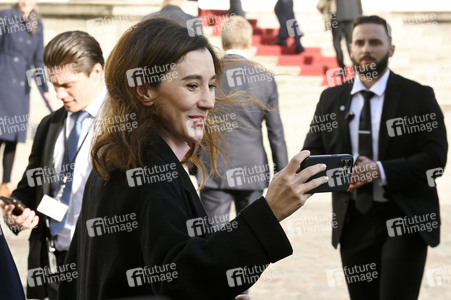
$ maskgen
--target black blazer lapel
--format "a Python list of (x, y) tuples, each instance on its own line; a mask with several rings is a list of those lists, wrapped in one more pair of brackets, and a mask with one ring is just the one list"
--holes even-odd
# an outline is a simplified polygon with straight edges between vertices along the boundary
[(379, 155), (378, 159), (380, 160), (384, 159), (386, 152), (389, 140), (388, 132), (387, 127), (387, 120), (392, 119), (398, 117), (396, 114), (400, 99), (401, 95), (401, 89), (399, 81), (396, 78), (397, 75), (392, 72), (390, 72), (389, 78), (387, 82), (383, 107), (380, 124), (379, 137)]
[[(62, 108), (56, 112), (54, 117), (51, 121), (47, 132), (45, 144), (45, 148), (43, 154), (43, 165), (53, 169), (53, 155), (56, 142), (59, 134), (64, 125), (64, 121), (67, 115), (67, 111), (63, 108)], [(43, 186), (43, 191), (44, 195), (46, 194), (50, 194), (51, 188), (49, 183), (46, 180)]]
[(348, 118), (348, 114), (350, 107), (352, 98), (350, 93), (352, 89), (353, 84), (345, 83), (343, 87), (340, 91), (339, 98), (339, 108), (338, 117), (340, 121), (338, 123), (340, 134), (343, 138), (344, 152), (351, 154), (352, 150), (351, 142), (349, 130), (349, 122), (352, 120)]

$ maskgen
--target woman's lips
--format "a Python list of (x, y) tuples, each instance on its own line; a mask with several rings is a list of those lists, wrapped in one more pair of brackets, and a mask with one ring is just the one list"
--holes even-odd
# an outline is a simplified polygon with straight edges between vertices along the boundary
[(192, 121), (194, 125), (198, 127), (202, 127), (205, 126), (205, 116), (189, 116), (189, 117)]

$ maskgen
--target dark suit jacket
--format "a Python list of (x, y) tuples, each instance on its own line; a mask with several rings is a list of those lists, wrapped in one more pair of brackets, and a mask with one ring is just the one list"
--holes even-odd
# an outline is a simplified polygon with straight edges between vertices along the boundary
[(25, 296), (19, 275), (14, 261), (2, 231), (2, 229), (0, 226), (0, 299), (17, 300), (24, 300)]
[[(13, 192), (12, 197), (20, 200), (28, 207), (36, 212), (39, 217), (39, 223), (36, 228), (32, 230), (29, 240), (30, 246), (28, 261), (28, 269), (43, 267), (48, 265), (46, 238), (50, 234), (48, 228), (45, 223), (46, 216), (36, 211), (36, 210), (43, 196), (51, 194), (52, 188), (48, 181), (44, 181), (42, 185), (36, 185), (33, 187), (28, 184), (27, 175), (27, 171), (36, 168), (53, 167), (53, 152), (57, 138), (62, 128), (67, 112), (63, 107), (44, 118), (40, 123), (37, 130), (33, 144), (27, 168), (16, 190)], [(45, 294), (45, 290), (44, 285), (33, 287), (27, 286), (27, 295), (31, 298), (42, 298)]]
[(183, 27), (187, 27), (187, 21), (189, 21), (194, 19), (198, 17), (196, 17), (186, 13), (180, 8), (178, 6), (172, 5), (166, 5), (159, 11), (148, 15), (144, 17), (143, 16), (143, 20), (154, 17), (161, 17), (170, 19), (178, 23)]
[[(173, 299), (197, 300), (230, 299), (250, 287), (250, 282), (230, 288), (227, 278), (227, 270), (241, 267), (262, 266), (286, 257), (292, 253), (290, 244), (282, 228), (263, 197), (241, 212), (240, 216), (235, 219), (236, 225), (232, 230), (211, 233), (209, 225), (204, 222), (205, 227), (193, 234), (190, 220), (207, 216), (189, 177), (183, 167), (167, 144), (157, 136), (154, 142), (145, 146), (144, 166), (149, 168), (158, 167), (158, 171), (151, 171), (152, 176), (167, 178), (168, 169), (172, 180), (144, 179), (140, 177), (141, 183), (133, 181), (132, 188), (126, 172), (117, 170), (110, 173), (111, 179), (106, 183), (92, 173), (86, 185), (82, 208), (75, 233), (65, 264), (76, 263), (79, 278), (71, 282), (61, 282), (59, 300), (78, 299), (82, 300), (105, 299), (146, 295), (163, 295)], [(173, 263), (178, 276), (171, 281), (155, 280), (152, 284), (134, 281), (131, 286), (126, 276), (127, 270), (146, 267), (151, 269), (157, 265), (160, 270)], [(109, 220), (115, 216), (122, 218), (135, 214), (136, 228), (129, 231), (112, 231), (103, 226), (100, 232), (93, 233), (93, 219), (100, 218), (108, 220), (108, 228), (112, 228)], [(164, 270), (153, 274), (166, 274)], [(237, 243), (238, 239), (244, 243)]]
[[(428, 185), (426, 173), (429, 169), (444, 168), (446, 163), (448, 146), (443, 115), (437, 102), (432, 88), (421, 85), (391, 72), (387, 84), (380, 125), (379, 144), (379, 158), (385, 171), (387, 183), (384, 196), (390, 200), (395, 202), (408, 217), (417, 216), (434, 213), (440, 218), (439, 211), (439, 203), (436, 188)], [(350, 105), (352, 84), (345, 84), (327, 89), (322, 93), (314, 115), (321, 116), (330, 113), (336, 113), (339, 127), (331, 132), (319, 131), (307, 135), (303, 148), (310, 150), (312, 154), (352, 153), (348, 122), (345, 117)], [(398, 118), (427, 115), (435, 112), (438, 127), (430, 132), (406, 133), (390, 138), (387, 126), (387, 120)], [(339, 242), (351, 193), (332, 193), (333, 210), (337, 217), (338, 227), (333, 229), (332, 242), (336, 248)], [(440, 238), (440, 231), (439, 228), (430, 232), (422, 231), (420, 233), (425, 242), (431, 246), (439, 245)], [(347, 107), (341, 111), (340, 107)]]
[[(216, 102), (218, 120), (231, 124), (229, 130), (222, 126), (211, 128), (211, 131), (220, 131), (223, 135), (228, 158), (219, 157), (218, 161), (219, 171), (222, 177), (214, 176), (207, 180), (205, 187), (217, 189), (250, 190), (262, 190), (267, 187), (269, 182), (267, 174), (273, 169), (277, 172), (284, 168), (288, 162), (287, 148), (285, 143), (283, 125), (279, 113), (278, 94), (276, 82), (272, 74), (260, 67), (251, 64), (240, 55), (226, 55), (222, 61), (225, 67), (221, 79), (221, 87), (226, 95), (233, 93), (248, 93), (261, 103), (270, 107), (271, 111), (266, 111), (261, 107), (251, 104), (232, 105)], [(248, 176), (266, 176), (266, 180), (262, 177), (258, 180), (244, 180), (242, 185), (230, 185), (226, 172), (232, 169), (245, 167), (249, 169)], [(272, 157), (275, 166), (268, 166), (268, 160), (263, 144), (262, 125), (265, 121), (268, 133), (268, 138), (271, 149)], [(206, 165), (208, 172), (210, 169), (210, 158), (206, 150), (199, 155), (202, 162)], [(233, 77), (233, 69), (247, 70), (245, 75), (241, 77), (241, 81)], [(240, 100), (244, 101), (250, 99), (244, 96)], [(198, 173), (198, 180), (201, 180), (201, 174)], [(215, 113), (210, 113), (209, 118)], [(251, 77), (255, 79), (251, 81)]]

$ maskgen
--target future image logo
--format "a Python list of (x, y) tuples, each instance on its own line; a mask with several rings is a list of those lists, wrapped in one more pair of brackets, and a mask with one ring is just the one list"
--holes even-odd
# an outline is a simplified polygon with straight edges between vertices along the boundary
[(416, 233), (424, 231), (430, 232), (435, 229), (439, 228), (439, 225), (436, 213), (429, 213), (431, 214), (420, 215), (416, 215), (409, 217), (406, 216), (401, 218), (401, 217), (390, 219), (386, 221), (387, 232), (390, 237), (395, 237), (400, 236), (405, 234), (409, 234)]
[(244, 69), (240, 67), (237, 68), (226, 70), (227, 81), (230, 87), (242, 86), (245, 82), (244, 71)]
[(47, 81), (55, 82), (59, 80), (63, 81), (68, 80), (72, 80), (76, 79), (78, 75), (75, 62), (74, 63), (66, 64), (57, 66), (40, 68), (33, 68), (26, 71), (26, 75), (28, 84), (31, 87), (33, 83), (33, 78), (38, 86), (45, 85)]
[(111, 217), (95, 218), (87, 220), (86, 223), (88, 235), (91, 237), (95, 237), (100, 236), (106, 234), (110, 234), (124, 232), (130, 232), (138, 228), (138, 224), (137, 217), (135, 213), (131, 213), (122, 215), (119, 216), (115, 215)]
[(63, 165), (56, 170), (52, 167), (50, 168), (46, 166), (43, 168), (37, 168), (31, 169), (26, 171), (26, 175), (28, 184), (31, 187), (41, 186), (45, 184), (45, 183), (49, 184), (62, 182), (65, 179), (67, 183), (73, 180), (73, 171), (75, 167), (75, 163)]
[(346, 283), (348, 284), (366, 282), (371, 282), (379, 277), (379, 275), (375, 262), (361, 265), (346, 266), (342, 269), (339, 268), (328, 270), (326, 272), (329, 287), (335, 287), (344, 285)]
[(436, 178), (437, 178), (443, 175), (444, 169), (442, 168), (435, 168), (433, 169), (427, 170), (426, 175), (428, 183), (428, 185), (431, 187), (435, 187), (436, 185), (436, 181), (435, 183)]
[(226, 173), (228, 183), (230, 187), (240, 186), (244, 184), (244, 169), (242, 168), (235, 168), (233, 169), (227, 170)]
[(339, 268), (334, 269), (328, 270), (327, 269), (326, 273), (328, 284), (330, 287), (334, 287), (341, 286), (345, 285), (346, 279), (345, 280), (343, 269)]
[(186, 221), (187, 228), (188, 230), (189, 237), (200, 236), (207, 232), (206, 224), (204, 222), (203, 218), (199, 218), (190, 219)]
[(39, 86), (44, 85), (46, 82), (46, 74), (44, 68), (34, 68), (26, 71), (27, 83), (28, 81), (29, 86), (32, 86), (33, 78), (36, 78), (36, 84)]
[(326, 76), (329, 87), (339, 86), (343, 84), (353, 84), (357, 76), (362, 80), (368, 81), (367, 80), (371, 81), (378, 76), (378, 72), (376, 70), (376, 66), (375, 62), (370, 64), (367, 64), (363, 66), (358, 65), (351, 68), (341, 68), (339, 67), (335, 68), (326, 70)]
[(438, 124), (437, 117), (436, 113), (429, 113), (431, 114), (420, 115), (416, 115), (409, 117), (405, 116), (401, 118), (401, 117), (390, 119), (386, 121), (387, 130), (389, 137), (397, 137), (401, 136), (405, 134), (412, 134), (424, 132), (430, 132), (434, 129), (438, 129)]
[(270, 175), (270, 169), (271, 169), (269, 165), (256, 165), (252, 166), (246, 166), (227, 170), (226, 173), (227, 181), (229, 186), (233, 187), (256, 183), (256, 182), (269, 181)]
[(438, 287), (447, 284), (451, 284), (451, 266), (442, 266), (444, 267), (435, 268), (427, 270), (425, 273), (428, 285), (431, 287)]
[(55, 270), (51, 270), (47, 265), (43, 268), (39, 268), (29, 269), (27, 273), (27, 282), (30, 287), (36, 287), (41, 286), (47, 283), (59, 283), (63, 281), (71, 282), (74, 279), (78, 278), (78, 273), (76, 269), (76, 263), (67, 264), (55, 266)]
[(178, 72), (174, 70), (176, 66), (175, 62), (170, 64), (161, 65), (157, 65), (150, 67), (146, 66), (144, 67), (140, 67), (127, 70), (126, 73), (127, 82), (130, 87), (140, 86), (146, 83), (149, 84), (153, 84), (158, 83), (162, 81), (171, 81), (178, 76)]
[(331, 215), (329, 214), (321, 216), (305, 216), (301, 217), (291, 218), (287, 221), (287, 235), (291, 238), (299, 237), (305, 234), (323, 232), (331, 232), (333, 228), (338, 228), (338, 221), (336, 221), (336, 214), (334, 213)]
[(186, 221), (186, 223), (188, 234), (191, 237), (201, 236), (205, 234), (211, 234), (215, 232), (221, 231), (225, 231), (230, 232), (238, 227), (238, 222), (235, 220), (228, 222), (228, 215), (224, 215), (226, 216), (201, 217), (190, 219)]
[(329, 179), (327, 184), (331, 187), (338, 187), (346, 184), (350, 181), (346, 175), (346, 170), (342, 168), (333, 168), (335, 169), (331, 169), (326, 172), (326, 175)]
[(249, 267), (250, 266), (241, 267), (230, 269), (226, 271), (226, 276), (229, 287), (234, 287), (241, 286), (247, 284), (252, 284), (256, 282), (260, 279), (261, 280), (272, 280), (278, 277), (278, 273), (275, 271), (268, 268), (269, 264), (265, 265), (256, 265)]
[(87, 30), (91, 35), (100, 37), (104, 35), (115, 35), (119, 36), (123, 33), (128, 24), (132, 23), (136, 23), (137, 19), (137, 16), (131, 15), (117, 15), (119, 16), (106, 17), (108, 16), (91, 19), (87, 19), (86, 24)]
[(260, 65), (256, 65), (252, 66), (247, 66), (230, 69), (226, 71), (227, 82), (230, 87), (237, 87), (242, 86), (245, 84), (251, 84), (259, 82), (269, 81), (273, 81), (273, 76), (267, 69)]
[(31, 169), (26, 171), (26, 174), (29, 187), (42, 186), (44, 182), (44, 172), (43, 168), (34, 168), (36, 169)]
[(148, 166), (131, 169), (126, 171), (127, 182), (130, 187), (134, 187), (141, 186), (145, 184), (149, 184), (165, 182), (172, 182), (173, 180), (178, 178), (178, 172), (176, 169), (176, 164), (174, 163), (167, 164), (161, 165)]
[(132, 269), (126, 270), (126, 276), (129, 287), (137, 287), (141, 286), (145, 284), (153, 284), (161, 282), (167, 282), (169, 283), (178, 278), (179, 275), (175, 263), (168, 263), (170, 264), (159, 265), (155, 265), (150, 267), (146, 266), (144, 268), (140, 267)]
[(202, 20), (201, 18), (194, 18), (186, 21), (186, 27), (188, 30), (188, 34), (190, 37), (194, 37), (198, 35), (203, 35), (203, 31)]
[(297, 19), (290, 19), (286, 21), (286, 24), (289, 36), (295, 37), (297, 36), (301, 36), (302, 34), (302, 33), (298, 24), (296, 20)]

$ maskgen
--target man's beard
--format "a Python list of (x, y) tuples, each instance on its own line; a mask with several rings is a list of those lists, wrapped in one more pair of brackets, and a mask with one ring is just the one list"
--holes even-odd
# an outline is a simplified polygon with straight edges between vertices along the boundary
[[(352, 60), (354, 67), (355, 73), (359, 73), (362, 76), (366, 77), (367, 79), (371, 79), (378, 78), (386, 69), (388, 65), (389, 58), (389, 56), (390, 58), (388, 50), (386, 54), (379, 62), (373, 62), (365, 64), (358, 64), (358, 63), (352, 56), (351, 59)], [(374, 58), (372, 57), (367, 57), (372, 59)], [(365, 57), (361, 58), (364, 59)]]

